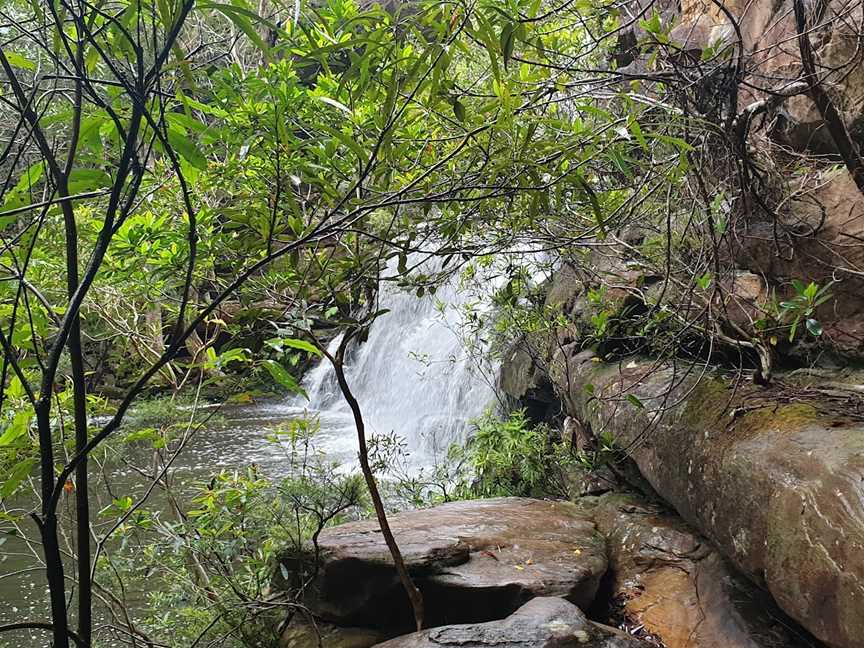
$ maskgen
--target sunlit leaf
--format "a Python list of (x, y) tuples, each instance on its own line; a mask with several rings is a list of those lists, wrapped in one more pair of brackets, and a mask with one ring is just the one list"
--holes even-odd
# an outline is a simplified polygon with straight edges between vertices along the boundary
[(36, 63), (27, 58), (14, 52), (5, 51), (5, 54), (8, 61), (12, 66), (31, 71), (36, 70)]
[(299, 384), (293, 376), (279, 363), (273, 360), (265, 360), (263, 363), (273, 379), (280, 385), (290, 392), (300, 394), (308, 399), (308, 395)]

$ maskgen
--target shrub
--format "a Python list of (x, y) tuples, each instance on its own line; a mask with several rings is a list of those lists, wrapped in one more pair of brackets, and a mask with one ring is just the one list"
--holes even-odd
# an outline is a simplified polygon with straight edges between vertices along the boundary
[(452, 446), (449, 457), (461, 465), (461, 483), (457, 490), (462, 497), (528, 496), (563, 495), (565, 491), (563, 486), (562, 469), (572, 460), (569, 452), (563, 444), (555, 440), (549, 427), (544, 424), (533, 426), (523, 410), (516, 410), (505, 419), (500, 419), (488, 411), (479, 419), (474, 422), (475, 431), (470, 440), (463, 446)]

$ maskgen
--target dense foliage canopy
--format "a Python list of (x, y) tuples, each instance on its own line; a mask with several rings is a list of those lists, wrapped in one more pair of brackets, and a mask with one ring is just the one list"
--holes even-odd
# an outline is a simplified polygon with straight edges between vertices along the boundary
[[(38, 528), (52, 601), (51, 617), (23, 623), (52, 629), (54, 646), (91, 645), (93, 580), (106, 546), (133, 518), (141, 502), (115, 501), (105, 524), (91, 524), (87, 463), (113, 441), (139, 395), (192, 390), (245, 391), (249, 385), (300, 392), (299, 371), (341, 330), (356, 336), (380, 315), (375, 296), (382, 281), (399, 283), (423, 296), (453, 274), (469, 284), (480, 266), (503, 276), (491, 323), (469, 313), (466, 326), (480, 337), (495, 338), (490, 353), (514, 337), (547, 334), (562, 315), (537, 298), (530, 269), (567, 263), (588, 284), (591, 309), (571, 337), (606, 354), (645, 352), (703, 358), (722, 356), (769, 378), (776, 347), (823, 332), (815, 310), (830, 297), (828, 286), (798, 282), (746, 332), (726, 313), (725, 282), (731, 275), (729, 245), (749, 208), (779, 213), (789, 201), (774, 172), (760, 168), (747, 144), (752, 117), (765, 107), (738, 107), (738, 86), (747, 76), (738, 45), (720, 41), (694, 54), (669, 39), (671, 25), (649, 4), (530, 0), (386, 3), (175, 0), (7, 0), (0, 9), (0, 387), (0, 495), (5, 523), (22, 529), (29, 511)], [(321, 525), (360, 500), (357, 483), (350, 480), (312, 507)], [(215, 502), (234, 493), (235, 483), (225, 483), (201, 502), (199, 519), (216, 524)], [(636, 286), (636, 302), (609, 279), (631, 271), (651, 280)], [(164, 447), (165, 438), (148, 427), (130, 440)], [(12, 504), (30, 485), (39, 496), (35, 509)], [(305, 496), (289, 488), (279, 501), (296, 504), (315, 489), (303, 480)], [(61, 538), (74, 537), (75, 561), (62, 561)], [(68, 582), (75, 582), (77, 613), (67, 612)], [(492, 467), (483, 488), (509, 481)], [(510, 420), (513, 443), (532, 436)], [(74, 515), (57, 510), (67, 497), (76, 499)], [(115, 622), (135, 636), (134, 623), (116, 613)]]

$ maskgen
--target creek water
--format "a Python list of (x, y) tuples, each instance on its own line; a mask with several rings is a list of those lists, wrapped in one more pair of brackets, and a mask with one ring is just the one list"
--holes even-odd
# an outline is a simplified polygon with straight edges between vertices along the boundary
[[(454, 442), (463, 441), (470, 432), (470, 422), (492, 403), (494, 367), (479, 367), (468, 355), (457, 331), (467, 308), (476, 306), (477, 296), (457, 288), (455, 282), (440, 288), (435, 296), (419, 297), (386, 283), (378, 295), (378, 308), (389, 311), (372, 323), (366, 340), (348, 350), (345, 373), (362, 409), (369, 434), (395, 434), (403, 440), (411, 465), (431, 465)], [(267, 437), (276, 426), (301, 415), (317, 414), (321, 428), (315, 446), (348, 467), (356, 462), (356, 436), (350, 412), (339, 392), (332, 367), (325, 361), (308, 371), (303, 383), (309, 397), (221, 408), (214, 422), (198, 432), (172, 466), (178, 486), (205, 481), (222, 469), (241, 469), (255, 463), (265, 476), (279, 478), (286, 455)], [(0, 624), (31, 620), (49, 620), (44, 574), (33, 549), (14, 537), (0, 535), (5, 541), (0, 547)], [(103, 489), (135, 497), (141, 495), (149, 482), (127, 464), (114, 461), (97, 477), (91, 508), (96, 512), (111, 501), (111, 496), (98, 497), (95, 492)], [(49, 645), (47, 634), (28, 631), (0, 635), (0, 648), (35, 648)], [(71, 496), (60, 507), (73, 507)], [(149, 508), (159, 507), (158, 493)], [(35, 528), (29, 523), (29, 532), (35, 537)], [(144, 455), (136, 458), (147, 463)]]

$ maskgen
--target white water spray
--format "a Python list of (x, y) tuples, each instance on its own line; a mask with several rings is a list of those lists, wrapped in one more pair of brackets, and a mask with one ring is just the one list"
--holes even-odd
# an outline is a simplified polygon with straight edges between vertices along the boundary
[[(464, 442), (470, 431), (470, 421), (479, 416), (494, 401), (494, 367), (479, 368), (469, 355), (458, 333), (463, 325), (461, 310), (477, 301), (477, 297), (457, 288), (456, 279), (438, 289), (435, 295), (419, 297), (390, 283), (383, 285), (378, 297), (378, 308), (389, 310), (373, 322), (365, 342), (353, 345), (347, 354), (345, 369), (347, 381), (360, 405), (368, 433), (372, 435), (395, 434), (405, 441), (412, 465), (429, 465), (442, 457), (453, 442)], [(310, 400), (296, 399), (291, 404), (319, 414), (323, 434), (329, 437), (326, 450), (349, 456), (356, 455), (356, 436), (350, 411), (340, 391), (331, 364), (324, 360), (306, 374), (303, 383)], [(339, 337), (330, 344), (334, 353), (340, 341)]]

